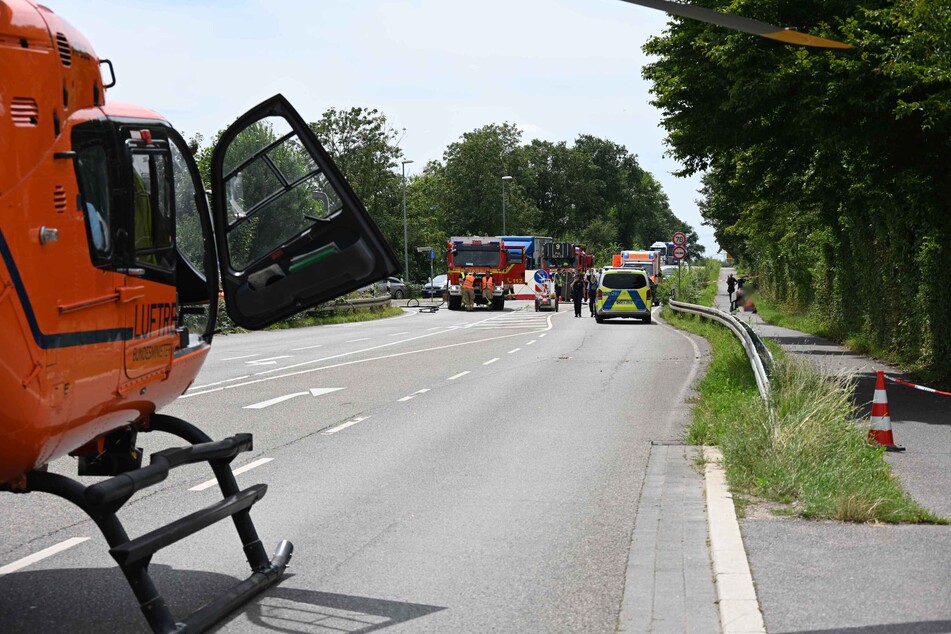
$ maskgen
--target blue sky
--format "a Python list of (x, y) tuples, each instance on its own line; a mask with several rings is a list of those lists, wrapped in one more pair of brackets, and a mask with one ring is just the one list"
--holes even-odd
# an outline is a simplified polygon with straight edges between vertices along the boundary
[(648, 84), (640, 76), (646, 59), (640, 48), (648, 37), (662, 32), (666, 21), (664, 14), (614, 0), (413, 0), (315, 1), (269, 0), (198, 1), (172, 0), (45, 0), (48, 5), (87, 35), (99, 56), (113, 60), (118, 83), (108, 94), (111, 99), (135, 103), (158, 111), (187, 136), (200, 131), (207, 139), (253, 105), (280, 91), (289, 99), (307, 120), (316, 120), (327, 108), (372, 107), (384, 113), (393, 127), (405, 130), (400, 142), (411, 175), (430, 160), (441, 159), (445, 147), (464, 133), (487, 124), (509, 122), (523, 130), (525, 143), (533, 138), (571, 142), (580, 134), (593, 134), (625, 145), (662, 184), (675, 214), (697, 230), (709, 256), (718, 251), (710, 228), (702, 226), (696, 203), (699, 178), (683, 179), (671, 175), (680, 166), (666, 157), (659, 112), (649, 104)]

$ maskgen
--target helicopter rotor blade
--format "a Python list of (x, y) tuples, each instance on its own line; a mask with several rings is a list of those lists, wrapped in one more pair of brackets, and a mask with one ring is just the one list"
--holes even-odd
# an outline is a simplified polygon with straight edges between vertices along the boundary
[(622, 0), (628, 3), (659, 10), (672, 15), (692, 19), (742, 32), (753, 34), (791, 44), (825, 48), (848, 49), (853, 47), (846, 43), (801, 33), (791, 29), (778, 27), (767, 23), (704, 8), (665, 0)]

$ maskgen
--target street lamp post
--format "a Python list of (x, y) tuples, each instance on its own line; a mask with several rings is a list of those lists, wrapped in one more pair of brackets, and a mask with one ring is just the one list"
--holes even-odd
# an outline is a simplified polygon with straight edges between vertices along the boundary
[(404, 239), (404, 260), (405, 264), (404, 275), (404, 279), (407, 283), (410, 281), (409, 274), (408, 243), (407, 213), (406, 206), (406, 181), (405, 168), (406, 164), (413, 163), (413, 160), (402, 160), (402, 183), (403, 205)]
[(506, 203), (505, 186), (505, 182), (514, 178), (511, 176), (505, 175), (501, 177), (502, 185), (502, 211), (503, 229), (502, 234), (505, 235), (507, 234), (506, 225)]

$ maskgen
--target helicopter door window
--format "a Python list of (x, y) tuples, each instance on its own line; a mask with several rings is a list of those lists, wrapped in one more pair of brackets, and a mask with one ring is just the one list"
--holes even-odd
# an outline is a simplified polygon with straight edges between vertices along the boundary
[(133, 214), (133, 230), (135, 250), (135, 258), (137, 263), (169, 269), (173, 267), (173, 221), (171, 217), (171, 172), (166, 154), (159, 152), (134, 152), (132, 156)]
[(225, 200), (229, 223), (228, 243), (231, 265), (236, 270), (243, 270), (268, 255), (291, 238), (340, 210), (342, 203), (313, 158), (282, 117), (267, 117), (252, 124), (240, 132), (227, 150), (224, 160)]
[(103, 147), (97, 145), (80, 149), (77, 154), (76, 169), (82, 200), (82, 210), (85, 216), (87, 233), (93, 256), (96, 261), (110, 257), (112, 248), (110, 224), (108, 165), (105, 151)]

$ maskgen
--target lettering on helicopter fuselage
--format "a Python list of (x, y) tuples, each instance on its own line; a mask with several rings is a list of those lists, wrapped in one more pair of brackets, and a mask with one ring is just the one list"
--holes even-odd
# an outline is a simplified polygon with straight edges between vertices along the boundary
[(135, 306), (133, 339), (137, 339), (174, 333), (177, 322), (177, 307), (175, 303), (164, 302), (166, 303), (155, 303)]
[(168, 359), (172, 353), (172, 345), (166, 344), (143, 346), (132, 350), (132, 360), (133, 364), (149, 361), (155, 359)]

